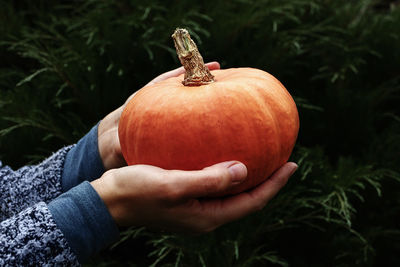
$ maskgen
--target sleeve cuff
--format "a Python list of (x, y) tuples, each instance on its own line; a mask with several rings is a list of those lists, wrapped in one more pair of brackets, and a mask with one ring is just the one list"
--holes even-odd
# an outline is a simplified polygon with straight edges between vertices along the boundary
[(71, 248), (76, 254), (79, 261), (82, 263), (109, 245), (118, 240), (119, 236), (119, 231), (105, 204), (89, 182), (86, 181), (64, 193), (49, 203), (48, 207), (57, 225), (63, 233)]
[(63, 192), (64, 192), (86, 180), (91, 181), (96, 179), (100, 177), (104, 172), (104, 167), (100, 155), (98, 147), (98, 123), (82, 138), (79, 141), (68, 153), (65, 160), (61, 183)]

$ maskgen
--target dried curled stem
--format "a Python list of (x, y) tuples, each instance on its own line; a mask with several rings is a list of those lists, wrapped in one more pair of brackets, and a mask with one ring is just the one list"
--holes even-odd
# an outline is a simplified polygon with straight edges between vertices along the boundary
[(186, 29), (177, 28), (172, 36), (174, 41), (178, 57), (185, 70), (185, 74), (184, 79), (182, 83), (186, 86), (198, 86), (208, 84), (214, 82), (214, 77), (209, 70), (205, 65), (202, 57), (198, 50), (197, 46), (194, 42), (190, 37), (190, 35)]

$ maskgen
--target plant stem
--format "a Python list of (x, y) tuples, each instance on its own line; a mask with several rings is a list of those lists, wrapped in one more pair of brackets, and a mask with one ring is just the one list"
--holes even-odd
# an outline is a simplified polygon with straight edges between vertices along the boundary
[(202, 57), (198, 50), (197, 46), (194, 42), (190, 37), (190, 35), (186, 29), (177, 28), (172, 36), (174, 41), (178, 57), (185, 70), (185, 74), (184, 79), (182, 83), (186, 86), (198, 86), (208, 84), (214, 82), (214, 77), (209, 70), (205, 65)]

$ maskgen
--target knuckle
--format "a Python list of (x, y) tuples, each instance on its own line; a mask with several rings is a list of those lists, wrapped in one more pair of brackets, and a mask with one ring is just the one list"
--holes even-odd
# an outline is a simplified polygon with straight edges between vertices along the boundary
[(195, 230), (196, 232), (200, 234), (209, 233), (215, 230), (218, 226), (218, 225), (213, 222), (209, 221), (204, 221), (200, 224), (199, 224)]
[(276, 178), (272, 180), (272, 182), (275, 186), (277, 188), (281, 188), (286, 185), (287, 181), (287, 179), (283, 178), (279, 178), (281, 177), (277, 178)]
[(169, 202), (176, 202), (182, 199), (181, 195), (182, 197), (181, 191), (175, 188), (171, 187), (170, 188), (170, 189), (167, 194), (167, 198)]
[(104, 176), (112, 177), (116, 177), (118, 172), (118, 169), (109, 169), (111, 170), (107, 170), (104, 174)]
[(209, 224), (206, 228), (204, 228), (205, 233), (208, 233), (213, 231), (219, 227), (219, 225), (215, 223), (213, 223)]
[(201, 220), (199, 220), (199, 231), (202, 233), (208, 233), (213, 231), (217, 228), (222, 224), (220, 218), (219, 214), (218, 214), (216, 209), (209, 209), (208, 211), (208, 215), (206, 216), (200, 216)]
[(171, 183), (165, 182), (166, 183), (162, 183), (159, 188), (159, 195), (161, 199), (165, 201), (172, 202), (179, 200), (181, 195), (180, 191), (177, 187), (172, 185)]
[(255, 211), (259, 211), (263, 210), (264, 206), (265, 208), (266, 202), (263, 200), (258, 200), (255, 205)]
[(211, 226), (204, 228), (202, 232), (203, 233), (209, 233), (213, 231), (218, 227), (215, 226)]
[(259, 204), (255, 206), (255, 211), (258, 212), (262, 210), (263, 210), (264, 206), (263, 203), (259, 203)]
[(263, 210), (266, 205), (268, 201), (267, 199), (261, 197), (254, 194), (251, 194), (252, 201), (253, 211), (256, 212)]
[(173, 183), (166, 174), (162, 175), (161, 175), (159, 184), (158, 189), (158, 194), (162, 201), (173, 202), (177, 201), (181, 198), (182, 194), (180, 187)]
[(103, 174), (104, 177), (108, 177), (106, 179), (112, 180), (115, 186), (117, 186), (118, 189), (120, 189), (124, 188), (125, 180), (123, 177), (123, 175), (120, 175), (120, 171), (117, 169), (111, 169), (107, 171)]
[(213, 170), (208, 173), (208, 175), (203, 178), (203, 185), (204, 189), (208, 192), (214, 192), (222, 190), (227, 186), (229, 179), (230, 175), (228, 171), (224, 170)]
[(205, 176), (202, 180), (202, 186), (204, 187), (205, 191), (210, 192), (214, 192), (217, 188), (218, 190), (220, 182), (215, 177), (215, 175), (207, 175), (209, 176)]

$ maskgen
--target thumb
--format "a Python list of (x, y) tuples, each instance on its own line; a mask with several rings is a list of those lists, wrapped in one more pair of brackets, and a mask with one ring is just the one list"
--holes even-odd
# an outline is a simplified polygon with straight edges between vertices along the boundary
[(179, 171), (175, 170), (170, 173), (178, 191), (177, 195), (182, 198), (196, 198), (209, 196), (224, 192), (230, 188), (243, 182), (247, 176), (247, 168), (243, 163), (236, 161), (229, 161), (216, 164), (197, 171)]
[(220, 65), (219, 62), (213, 61), (214, 62), (209, 62), (205, 64), (211, 72), (212, 69), (213, 70), (218, 70), (220, 69)]

